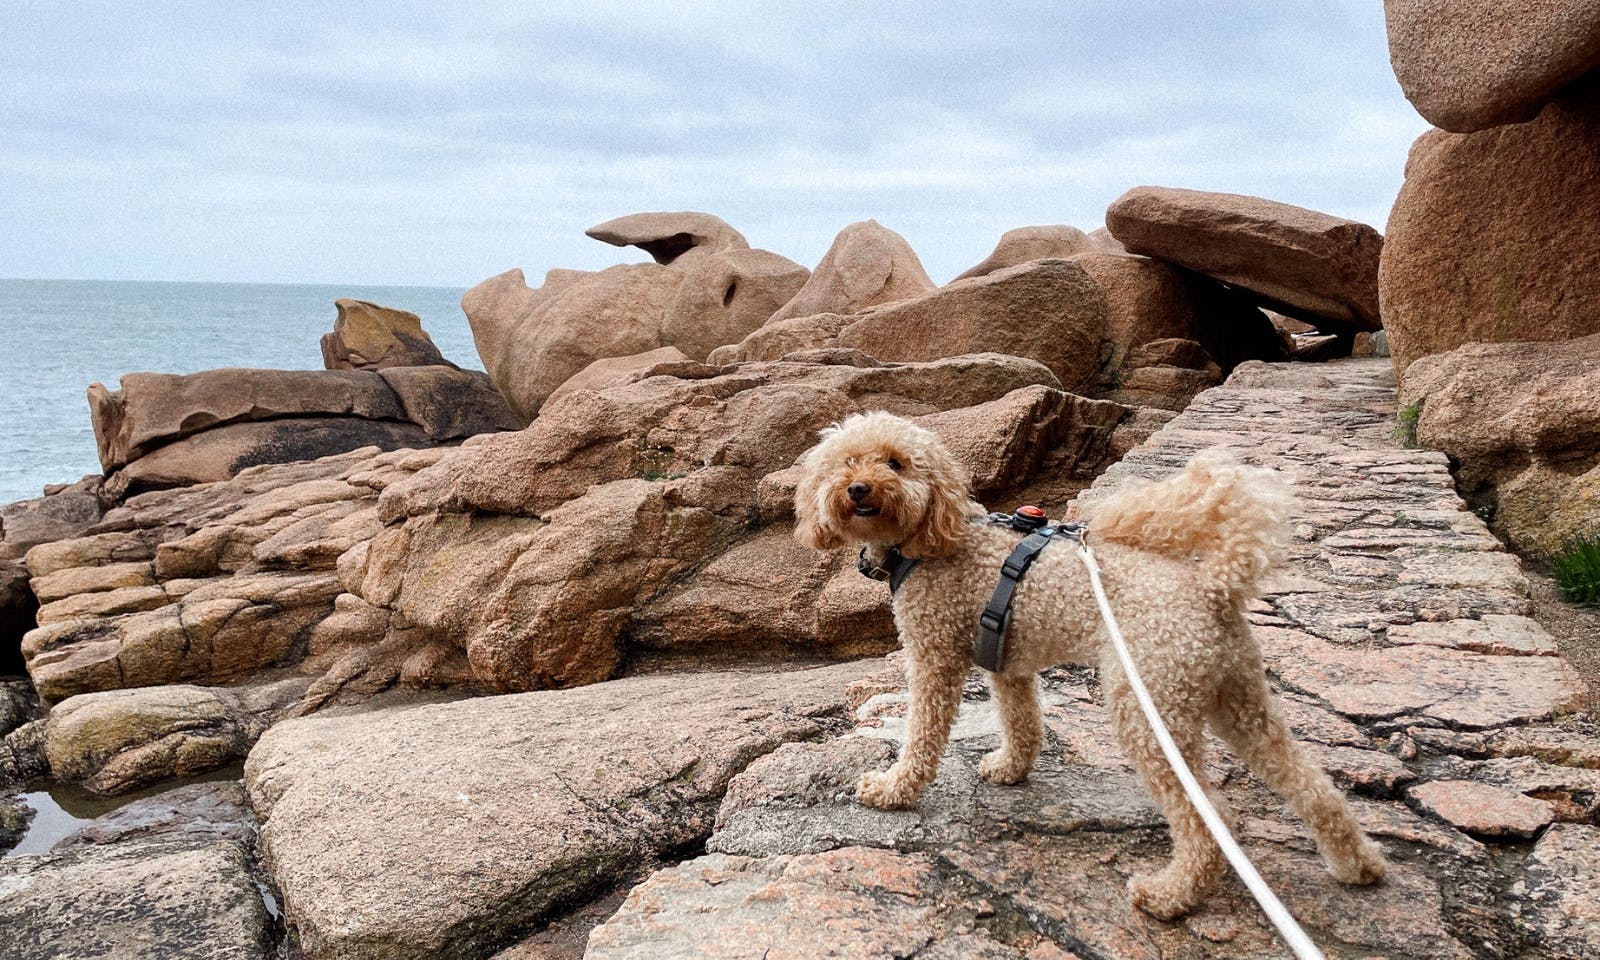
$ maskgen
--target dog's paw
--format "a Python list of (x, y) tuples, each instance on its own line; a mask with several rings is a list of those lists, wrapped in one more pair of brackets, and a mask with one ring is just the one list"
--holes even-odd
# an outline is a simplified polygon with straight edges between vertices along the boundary
[(1378, 845), (1363, 837), (1360, 845), (1356, 850), (1336, 860), (1328, 859), (1330, 871), (1337, 881), (1350, 885), (1364, 886), (1379, 883), (1385, 876), (1389, 866)]
[(1005, 749), (997, 749), (985, 754), (979, 765), (979, 774), (985, 781), (998, 785), (1013, 785), (1025, 779), (1030, 771), (1031, 764), (1026, 764), (1006, 753)]
[(1127, 888), (1132, 905), (1158, 920), (1170, 921), (1179, 918), (1192, 911), (1198, 904), (1200, 898), (1191, 887), (1174, 883), (1162, 874), (1135, 875), (1128, 881)]
[(908, 789), (900, 778), (891, 771), (864, 773), (858, 783), (856, 795), (859, 801), (867, 806), (885, 810), (904, 809), (914, 806), (916, 798), (915, 791)]

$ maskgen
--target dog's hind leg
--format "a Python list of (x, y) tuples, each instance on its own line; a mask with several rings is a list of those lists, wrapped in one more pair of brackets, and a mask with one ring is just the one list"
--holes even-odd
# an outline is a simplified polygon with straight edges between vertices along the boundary
[[(1170, 826), (1173, 849), (1171, 861), (1159, 872), (1131, 877), (1128, 887), (1133, 905), (1160, 919), (1174, 919), (1194, 909), (1204, 898), (1223, 871), (1225, 860), (1194, 807), (1189, 803), (1178, 777), (1171, 769), (1150, 726), (1124, 676), (1118, 671), (1103, 671), (1107, 684), (1107, 696), (1120, 745), (1157, 801)], [(1231, 819), (1226, 801), (1204, 778), (1204, 720), (1196, 704), (1178, 697), (1173, 704), (1153, 693), (1178, 748), (1225, 822)]]
[(857, 797), (866, 805), (883, 809), (907, 808), (915, 805), (918, 795), (934, 779), (959, 707), (968, 664), (964, 658), (934, 655), (912, 642), (906, 642), (908, 676), (911, 695), (906, 739), (898, 759), (887, 771), (865, 773), (858, 782)]
[(1279, 715), (1259, 667), (1248, 676), (1230, 676), (1222, 684), (1210, 717), (1214, 729), (1270, 788), (1285, 800), (1314, 834), (1318, 846), (1334, 877), (1342, 882), (1361, 885), (1375, 883), (1383, 877), (1387, 866), (1379, 847), (1366, 837), (1353, 817), (1342, 794), (1319, 766), (1312, 762), (1293, 740)]
[(996, 673), (991, 675), (991, 685), (1001, 726), (1002, 744), (1000, 748), (985, 755), (980, 763), (979, 772), (986, 781), (1002, 785), (1018, 783), (1025, 778), (1036, 762), (1042, 747), (1043, 734), (1036, 675), (1030, 673), (1020, 676)]

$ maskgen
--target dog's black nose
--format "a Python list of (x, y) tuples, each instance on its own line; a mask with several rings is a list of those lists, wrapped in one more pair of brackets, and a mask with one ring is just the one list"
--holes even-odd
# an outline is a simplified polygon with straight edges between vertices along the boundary
[(862, 482), (854, 482), (847, 487), (847, 492), (853, 502), (859, 502), (865, 498), (872, 490), (871, 486)]

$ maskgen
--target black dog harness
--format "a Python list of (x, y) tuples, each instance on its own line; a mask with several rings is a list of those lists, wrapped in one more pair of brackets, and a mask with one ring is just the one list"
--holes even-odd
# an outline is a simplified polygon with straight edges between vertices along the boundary
[[(1058, 539), (1082, 542), (1086, 527), (1083, 523), (1066, 521), (1050, 525), (1043, 511), (1036, 507), (1024, 506), (1011, 514), (993, 513), (974, 521), (1011, 528), (1027, 534), (1003, 563), (999, 582), (979, 618), (973, 656), (976, 665), (991, 672), (997, 672), (1003, 662), (1005, 637), (1010, 623), (1011, 605), (1015, 591), (1035, 559), (1051, 543)], [(869, 578), (888, 583), (893, 595), (922, 560), (905, 557), (897, 547), (889, 550), (883, 564), (877, 564), (868, 555), (867, 548), (863, 547), (858, 558), (858, 570)]]

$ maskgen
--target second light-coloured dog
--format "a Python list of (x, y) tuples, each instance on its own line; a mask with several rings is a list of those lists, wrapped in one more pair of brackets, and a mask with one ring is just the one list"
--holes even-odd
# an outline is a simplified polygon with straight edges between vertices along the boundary
[[(1282, 548), (1292, 502), (1285, 485), (1268, 471), (1246, 468), (1220, 455), (1203, 455), (1166, 480), (1107, 498), (1087, 517), (1107, 592), (1145, 684), (1192, 770), (1203, 777), (1204, 734), (1208, 725), (1290, 805), (1311, 830), (1332, 874), (1344, 883), (1369, 884), (1382, 878), (1387, 863), (1352, 818), (1342, 794), (1291, 739), (1271, 692), (1243, 609)], [(881, 808), (910, 807), (936, 774), (970, 668), (977, 620), (1019, 535), (975, 520), (985, 510), (971, 499), (964, 470), (932, 432), (888, 413), (854, 415), (832, 429), (805, 456), (796, 498), (797, 537), (818, 550), (864, 545), (881, 562), (891, 547), (921, 561), (892, 599), (912, 693), (907, 739), (891, 769), (862, 776), (857, 793), (862, 803)], [(1085, 570), (1069, 545), (1055, 545), (1041, 553), (1016, 591), (1003, 662), (991, 680), (1002, 729), (1002, 745), (982, 759), (979, 773), (991, 783), (1014, 784), (1025, 778), (1039, 756), (1043, 739), (1036, 674), (1045, 667), (1066, 662), (1097, 666), (1118, 740), (1170, 822), (1174, 854), (1164, 870), (1129, 880), (1134, 904), (1157, 917), (1175, 918), (1200, 904), (1226, 864), (1166, 761), (1110, 649)], [(1208, 793), (1226, 817), (1226, 803), (1208, 786)]]

